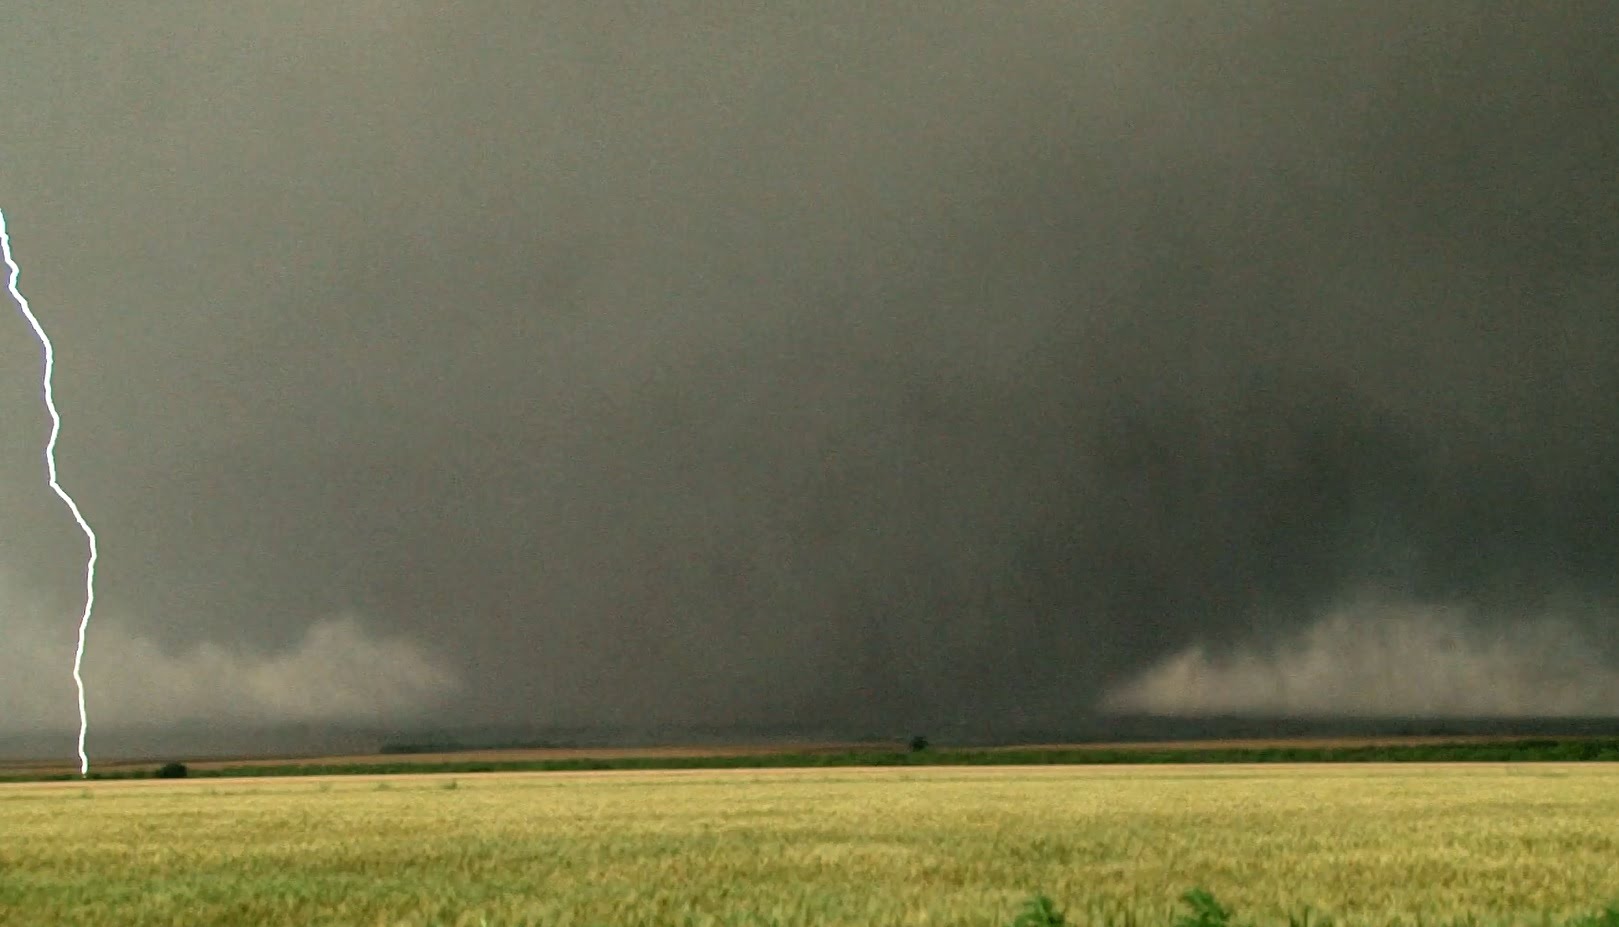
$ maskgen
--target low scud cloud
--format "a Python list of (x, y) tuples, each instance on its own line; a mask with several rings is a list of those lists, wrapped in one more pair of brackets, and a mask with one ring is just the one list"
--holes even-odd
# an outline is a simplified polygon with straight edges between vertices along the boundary
[(1200, 643), (1167, 657), (1105, 695), (1101, 705), (1108, 710), (1175, 716), (1244, 715), (1307, 717), (1496, 717), (1619, 716), (1619, 671), (1613, 667), (1607, 641), (1593, 639), (1583, 623), (1544, 614), (1490, 622), (1464, 607), (1369, 599), (1332, 609), (1313, 623), (1278, 640), (1246, 641), (1218, 648)]
[[(294, 645), (279, 652), (247, 652), (208, 641), (176, 648), (158, 646), (115, 611), (98, 615), (92, 628), (83, 672), (88, 681), (87, 710), (95, 728), (189, 723), (201, 719), (263, 725), (294, 722), (397, 723), (438, 705), (457, 688), (457, 679), (422, 647), (394, 635), (378, 634), (352, 615), (311, 622)], [(0, 600), (6, 604), (6, 645), (0, 651), (0, 729), (11, 732), (77, 729), (71, 666), (77, 617), (55, 612), (8, 581), (0, 581)]]

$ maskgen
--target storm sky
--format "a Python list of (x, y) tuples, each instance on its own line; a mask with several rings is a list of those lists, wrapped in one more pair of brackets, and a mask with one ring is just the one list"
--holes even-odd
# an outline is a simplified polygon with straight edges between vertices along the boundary
[[(100, 533), (104, 558), (86, 668), (92, 723), (314, 721), (558, 723), (1056, 724), (1094, 710), (1298, 714), (1619, 714), (1619, 23), (1606, 3), (785, 2), (329, 2), (104, 4), (56, 0), (7, 4), (0, 30), (0, 190), (26, 294), (57, 343), (62, 477)], [(0, 347), (0, 730), (70, 730), (83, 539), (44, 482), (38, 344), (15, 315)]]

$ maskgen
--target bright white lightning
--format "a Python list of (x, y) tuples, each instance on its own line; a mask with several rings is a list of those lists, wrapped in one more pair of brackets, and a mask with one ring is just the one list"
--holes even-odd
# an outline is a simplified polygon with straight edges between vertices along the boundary
[(53, 344), (18, 287), (19, 267), (13, 257), (3, 211), (0, 209), (0, 249), (9, 272), (8, 289), (42, 345), (43, 353), (43, 387), (44, 403), (52, 423), (44, 454), (47, 468), (49, 486), (67, 506), (79, 527), (87, 538), (89, 551), (86, 569), (84, 610), (79, 624), (77, 643), (73, 667), (73, 676), (77, 687), (79, 718), (78, 753), (81, 763), (81, 775), (88, 773), (88, 758), (85, 748), (87, 721), (84, 684), (81, 672), (87, 629), (93, 611), (95, 571), (98, 555), (97, 537), (75, 502), (59, 483), (55, 450), (61, 428), (61, 419), (54, 402), (53, 379), (55, 358)]

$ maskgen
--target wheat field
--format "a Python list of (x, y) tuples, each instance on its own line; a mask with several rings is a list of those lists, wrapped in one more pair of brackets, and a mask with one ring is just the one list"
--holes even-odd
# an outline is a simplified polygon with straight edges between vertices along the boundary
[(1027, 897), (1044, 892), (1077, 924), (1172, 924), (1180, 894), (1201, 885), (1254, 923), (1284, 923), (1307, 908), (1340, 924), (1556, 923), (1619, 899), (1619, 765), (1361, 765), (959, 768), (567, 773), (15, 784), (0, 787), (0, 925), (457, 925), (1007, 925)]

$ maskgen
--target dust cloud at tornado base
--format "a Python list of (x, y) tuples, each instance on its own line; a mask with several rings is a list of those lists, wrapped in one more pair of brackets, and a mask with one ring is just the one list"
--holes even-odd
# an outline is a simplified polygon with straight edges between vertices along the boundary
[[(69, 2), (36, 12), (0, 40), (22, 91), (5, 100), (0, 182), (31, 298), (59, 342), (64, 474), (102, 536), (104, 630), (87, 657), (91, 715), (249, 720), (523, 723), (1047, 724), (1103, 709), (1180, 713), (1611, 714), (1619, 503), (1619, 139), (1619, 27), (1592, 4), (1528, 12), (1466, 2), (1433, 9), (1034, 3), (988, 15), (974, 5), (728, 4), (640, 11), (570, 3), (438, 11), (425, 4), (276, 5), (247, 14), (189, 2), (115, 13)], [(40, 644), (0, 675), (6, 729), (50, 727), (65, 674), (49, 658), (75, 591), (75, 536), (41, 490), (34, 349), (19, 330), (5, 340), (0, 550), (10, 635)]]

